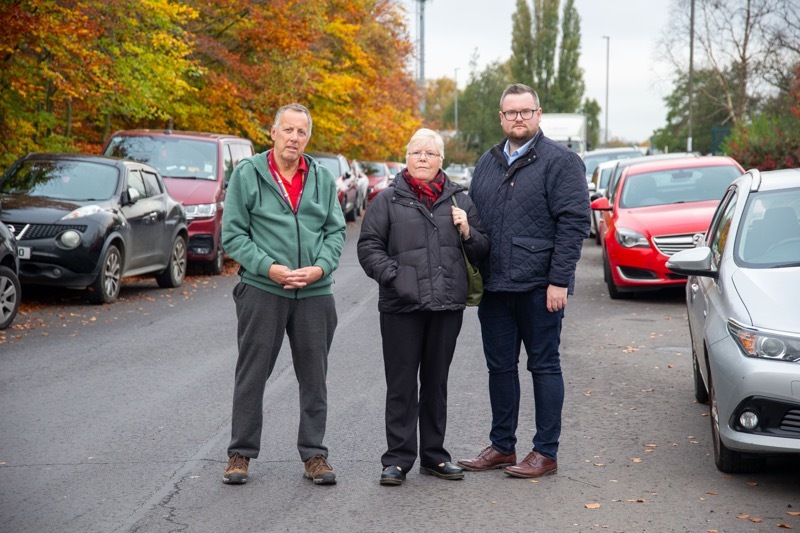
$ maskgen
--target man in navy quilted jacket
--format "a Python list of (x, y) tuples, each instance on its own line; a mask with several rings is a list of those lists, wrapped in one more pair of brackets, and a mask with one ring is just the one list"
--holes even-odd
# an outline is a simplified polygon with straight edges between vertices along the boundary
[[(484, 294), (478, 309), (485, 357), (489, 373), (489, 392), (492, 411), (491, 444), (475, 458), (457, 462), (465, 469), (475, 471), (501, 468), (513, 477), (533, 478), (556, 473), (564, 391), (559, 352), (561, 329), (569, 294), (573, 292), (576, 268), (584, 239), (590, 235), (590, 210), (584, 163), (577, 154), (545, 136), (539, 126), (542, 112), (537, 93), (528, 85), (512, 84), (507, 87), (501, 96), (499, 118), (506, 139), (483, 154), (476, 166), (470, 192), (491, 242), (490, 255), (479, 265), (484, 281)], [(527, 352), (527, 368), (532, 377), (536, 429), (532, 449), (520, 463), (515, 460), (520, 396), (518, 361), (522, 344)]]

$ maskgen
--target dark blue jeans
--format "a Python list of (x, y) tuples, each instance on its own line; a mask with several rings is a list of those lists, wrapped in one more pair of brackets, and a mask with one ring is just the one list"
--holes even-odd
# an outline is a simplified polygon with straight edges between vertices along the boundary
[(551, 459), (556, 460), (561, 427), (561, 416), (564, 397), (564, 384), (560, 364), (559, 350), (563, 311), (549, 312), (546, 307), (546, 289), (538, 289), (533, 291), (516, 293), (504, 292), (484, 292), (478, 311), (481, 326), (484, 351), (489, 373), (489, 388), (492, 413), (492, 424), (490, 439), (494, 448), (505, 454), (515, 453), (520, 399), (520, 386), (518, 370), (520, 347), (524, 344), (527, 354), (527, 368), (532, 377), (536, 430), (533, 440), (533, 449)]

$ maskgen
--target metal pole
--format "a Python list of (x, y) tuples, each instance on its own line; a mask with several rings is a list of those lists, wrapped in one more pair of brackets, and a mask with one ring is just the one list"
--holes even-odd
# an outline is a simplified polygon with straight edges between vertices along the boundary
[(425, 98), (425, 45), (424, 18), (425, 4), (426, 0), (418, 0), (419, 6), (419, 20), (418, 24), (419, 38), (419, 78), (418, 82), (421, 93), (420, 110), (421, 114), (425, 114), (426, 107)]
[(455, 68), (455, 125), (455, 136), (457, 139), (458, 133), (458, 80), (457, 75), (459, 68)]
[(606, 79), (605, 102), (605, 140), (604, 144), (607, 148), (608, 144), (608, 138), (609, 132), (608, 119), (609, 97), (609, 69), (610, 47), (610, 36), (603, 36), (602, 38), (606, 39), (607, 43), (606, 58)]
[(687, 152), (692, 152), (693, 102), (693, 59), (694, 37), (695, 5), (695, 0), (692, 0), (691, 5), (690, 28), (690, 47), (689, 70), (688, 85), (687, 89), (688, 93), (688, 127), (687, 148)]

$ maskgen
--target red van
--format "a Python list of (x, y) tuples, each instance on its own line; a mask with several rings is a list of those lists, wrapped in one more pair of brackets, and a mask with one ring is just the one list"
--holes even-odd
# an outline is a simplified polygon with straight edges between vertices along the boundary
[(110, 136), (103, 151), (104, 155), (126, 158), (149, 164), (159, 170), (171, 196), (184, 205), (189, 224), (188, 261), (203, 262), (205, 272), (219, 275), (222, 271), (225, 256), (221, 246), (222, 218), (226, 188), (234, 167), (244, 158), (254, 154), (253, 143), (247, 139), (231, 135), (199, 132), (142, 129), (117, 131)]

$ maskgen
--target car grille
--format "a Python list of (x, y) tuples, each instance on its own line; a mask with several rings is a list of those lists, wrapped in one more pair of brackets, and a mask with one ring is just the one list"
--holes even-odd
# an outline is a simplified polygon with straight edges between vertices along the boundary
[(72, 229), (84, 233), (87, 229), (87, 225), (42, 224), (23, 224), (7, 223), (7, 226), (14, 228), (14, 232), (18, 241), (38, 239), (48, 238), (52, 238), (66, 230)]
[(704, 238), (704, 234), (700, 233), (696, 234), (690, 234), (653, 237), (653, 241), (659, 252), (667, 256), (670, 256), (680, 251), (693, 248), (695, 247), (695, 243), (700, 241)]
[(781, 430), (800, 435), (800, 409), (793, 409), (786, 412), (781, 422), (780, 428)]

